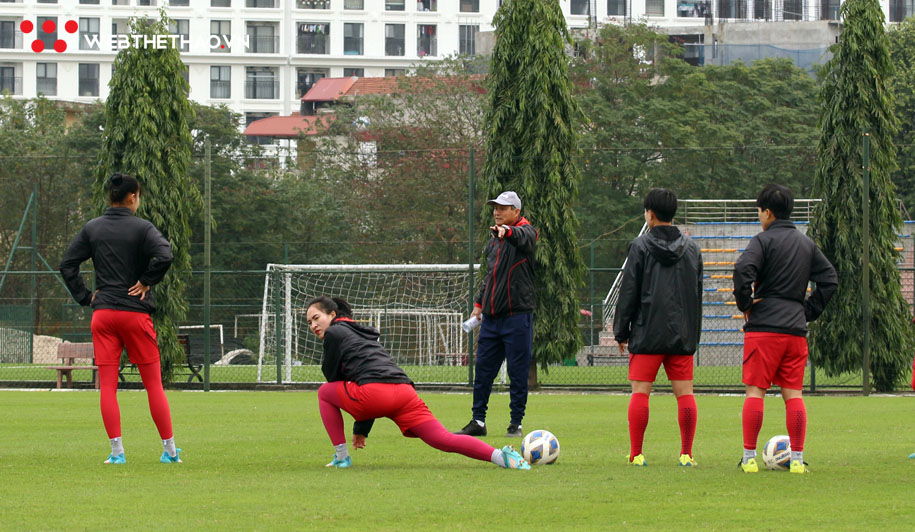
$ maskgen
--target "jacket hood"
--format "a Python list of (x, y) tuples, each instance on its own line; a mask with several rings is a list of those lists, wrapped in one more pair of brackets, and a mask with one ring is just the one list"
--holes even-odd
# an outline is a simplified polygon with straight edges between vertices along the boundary
[(672, 226), (657, 226), (651, 229), (646, 235), (646, 241), (649, 251), (662, 265), (667, 266), (673, 265), (681, 259), (687, 249), (688, 239), (681, 233), (677, 227)]
[(372, 327), (358, 323), (348, 318), (338, 318), (333, 321), (331, 325), (342, 325), (347, 327), (360, 336), (372, 340), (377, 340), (380, 336), (380, 332)]

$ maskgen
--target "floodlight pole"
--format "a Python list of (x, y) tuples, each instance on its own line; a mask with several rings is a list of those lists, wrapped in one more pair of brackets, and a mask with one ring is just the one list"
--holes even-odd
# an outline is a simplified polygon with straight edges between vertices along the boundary
[(870, 374), (869, 368), (870, 364), (870, 329), (871, 323), (870, 262), (870, 215), (869, 200), (870, 192), (869, 165), (870, 137), (869, 128), (864, 128), (863, 133), (863, 188), (862, 199), (863, 221), (863, 256), (862, 275), (863, 337), (862, 347), (863, 355), (863, 395), (869, 395), (871, 391)]

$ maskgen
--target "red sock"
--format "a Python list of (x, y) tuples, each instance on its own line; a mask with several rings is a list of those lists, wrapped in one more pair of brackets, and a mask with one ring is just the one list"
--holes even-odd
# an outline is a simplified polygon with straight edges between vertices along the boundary
[(641, 393), (633, 393), (631, 397), (628, 409), (628, 417), (631, 449), (630, 450), (630, 460), (642, 453), (642, 446), (645, 432), (649, 419), (649, 395)]
[(744, 450), (755, 450), (757, 447), (758, 436), (762, 426), (763, 421), (764, 405), (763, 398), (753, 397), (746, 397), (743, 408), (742, 419), (744, 446)]
[(697, 405), (693, 394), (683, 395), (677, 398), (678, 408), (678, 419), (681, 437), (681, 455), (686, 454), (692, 457), (692, 446), (695, 434), (697, 419)]
[(109, 439), (114, 438), (121, 437), (121, 427), (119, 409), (117, 398), (118, 376), (118, 367), (114, 365), (99, 365), (100, 396), (100, 408), (104, 426), (108, 435)]
[(144, 387), (147, 391), (150, 413), (157, 428), (161, 439), (169, 439), (173, 437), (172, 425), (169, 404), (162, 385), (160, 363), (154, 362), (149, 364), (139, 364), (138, 367)]
[(802, 452), (804, 445), (806, 432), (807, 418), (805, 405), (802, 398), (798, 397), (793, 399), (786, 401), (786, 425), (789, 437), (792, 452)]

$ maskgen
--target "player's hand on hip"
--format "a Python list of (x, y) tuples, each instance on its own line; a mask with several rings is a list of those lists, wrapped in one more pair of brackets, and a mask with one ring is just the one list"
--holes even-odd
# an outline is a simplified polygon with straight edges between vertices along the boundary
[(366, 440), (366, 436), (359, 434), (353, 434), (353, 445), (354, 449), (361, 449), (365, 448)]
[(142, 284), (139, 280), (128, 290), (128, 295), (133, 296), (140, 296), (140, 300), (144, 300), (147, 292), (149, 291), (150, 287)]
[(628, 348), (628, 342), (621, 342), (619, 343), (618, 344), (619, 350), (621, 355), (625, 355)]
[(757, 298), (752, 301), (751, 307), (747, 310), (743, 312), (745, 322), (748, 322), (752, 310), (752, 306), (762, 301), (765, 298)]

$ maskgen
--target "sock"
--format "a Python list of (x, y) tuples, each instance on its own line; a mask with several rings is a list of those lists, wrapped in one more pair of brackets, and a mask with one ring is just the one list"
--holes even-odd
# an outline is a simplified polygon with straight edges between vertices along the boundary
[(344, 460), (350, 456), (348, 450), (347, 444), (345, 442), (334, 446), (335, 456), (335, 460)]
[(693, 394), (683, 395), (677, 398), (678, 408), (678, 420), (681, 437), (681, 455), (686, 454), (692, 457), (692, 446), (695, 434), (697, 419), (697, 405)]
[(630, 460), (642, 453), (642, 446), (645, 432), (649, 419), (649, 395), (641, 393), (633, 393), (630, 399), (628, 414), (630, 441), (631, 446), (630, 453)]
[[(747, 397), (744, 402), (742, 416), (743, 440), (744, 449), (753, 451), (754, 458), (757, 445), (758, 437), (763, 422), (764, 406), (763, 398), (755, 397)], [(745, 453), (745, 460), (747, 459)]]
[(485, 427), (485, 422), (483, 421), (477, 420), (473, 420), (481, 427)]
[(162, 440), (164, 452), (165, 452), (171, 457), (175, 457), (177, 453), (173, 436), (172, 438)]
[(499, 449), (493, 449), (490, 460), (492, 463), (501, 467), (506, 467), (504, 460), (502, 451)]
[(110, 438), (111, 450), (111, 454), (116, 457), (125, 452), (124, 451), (121, 437)]
[(755, 449), (744, 449), (743, 459), (743, 463), (747, 463), (750, 459), (755, 459), (757, 455), (757, 453)]
[(802, 463), (803, 463), (803, 453), (801, 450), (800, 452), (792, 451), (790, 460), (791, 462), (798, 461)]
[(792, 453), (792, 461), (794, 452), (801, 453), (804, 448), (807, 420), (806, 408), (802, 398), (798, 397), (785, 402), (786, 410), (786, 425), (790, 441)]

